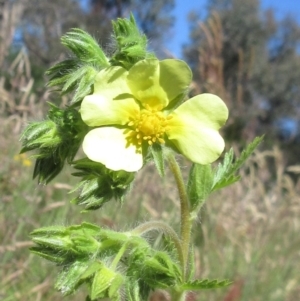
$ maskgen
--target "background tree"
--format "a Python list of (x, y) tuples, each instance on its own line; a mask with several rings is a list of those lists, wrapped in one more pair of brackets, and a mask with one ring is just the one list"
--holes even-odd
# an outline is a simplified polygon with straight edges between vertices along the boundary
[(261, 12), (259, 0), (209, 0), (208, 5), (208, 17), (203, 21), (195, 14), (191, 16), (191, 43), (185, 47), (185, 57), (192, 67), (195, 75), (195, 87), (200, 90), (213, 92), (217, 89), (223, 96), (230, 108), (231, 118), (227, 128), (227, 137), (234, 139), (251, 139), (258, 134), (266, 133), (271, 144), (277, 139), (286, 144), (294, 143), (297, 139), (297, 135), (281, 137), (282, 127), (275, 127), (278, 123), (288, 121), (299, 118), (300, 88), (298, 84), (300, 80), (300, 58), (297, 47), (300, 41), (300, 27), (294, 20), (288, 17), (281, 21), (276, 21), (272, 11)]
[(133, 12), (141, 29), (153, 40), (161, 40), (170, 28), (172, 24), (173, 19), (171, 15), (171, 10), (174, 5), (174, 0), (161, 1), (147, 0), (142, 2), (135, 0), (91, 0), (86, 2), (79, 0), (65, 0), (63, 4), (60, 0), (47, 1), (31, 0), (26, 2), (19, 28), (19, 37), (28, 50), (33, 62), (45, 68), (52, 64), (56, 60), (60, 59), (59, 55), (63, 50), (59, 40), (61, 36), (72, 28), (77, 27), (84, 29), (97, 38), (104, 47), (112, 47), (106, 44), (111, 33), (111, 20), (120, 17), (128, 16), (131, 10)]

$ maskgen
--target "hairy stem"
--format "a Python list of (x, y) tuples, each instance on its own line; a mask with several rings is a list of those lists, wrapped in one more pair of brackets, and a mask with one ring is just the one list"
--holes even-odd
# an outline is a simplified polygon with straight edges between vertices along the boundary
[(172, 240), (177, 250), (179, 260), (182, 265), (184, 265), (184, 259), (182, 247), (181, 242), (176, 233), (169, 225), (163, 222), (157, 221), (150, 221), (140, 225), (131, 231), (132, 234), (137, 235), (141, 235), (147, 233), (147, 232), (156, 230), (157, 231), (161, 231), (165, 234), (169, 236)]
[(184, 278), (186, 278), (187, 268), (189, 253), (190, 245), (191, 231), (192, 223), (190, 218), (189, 201), (184, 181), (178, 164), (173, 154), (169, 153), (168, 156), (168, 160), (170, 167), (175, 179), (177, 186), (180, 200), (181, 214), (181, 241), (183, 253), (183, 263)]
[(121, 259), (125, 252), (127, 248), (128, 244), (126, 242), (119, 251), (112, 262), (110, 266), (111, 269), (115, 270), (117, 266), (117, 265)]

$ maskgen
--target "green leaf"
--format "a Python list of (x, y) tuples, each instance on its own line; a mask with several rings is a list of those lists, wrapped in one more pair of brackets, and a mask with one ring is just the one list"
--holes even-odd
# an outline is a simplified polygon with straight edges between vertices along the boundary
[(83, 178), (71, 192), (79, 191), (79, 195), (70, 202), (85, 206), (84, 210), (88, 211), (91, 210), (95, 210), (101, 208), (104, 204), (112, 199), (115, 199), (122, 202), (125, 195), (129, 189), (131, 184), (135, 177), (135, 173), (130, 173), (123, 171), (112, 171), (106, 168), (103, 164), (92, 161), (86, 158), (73, 162), (73, 167), (80, 171), (72, 174)]
[(190, 171), (187, 188), (187, 192), (189, 197), (191, 208), (196, 214), (202, 206), (209, 195), (212, 189), (213, 181), (213, 175), (212, 170), (210, 165), (193, 164)]
[(118, 292), (122, 285), (123, 285), (124, 281), (124, 276), (123, 278), (121, 274), (116, 274), (116, 275), (111, 283), (109, 288), (108, 293), (109, 298), (114, 298), (112, 299), (117, 300), (121, 299), (120, 296), (119, 292)]
[(185, 283), (181, 285), (180, 284), (180, 289), (187, 291), (188, 290), (194, 291), (194, 290), (213, 289), (226, 287), (232, 284), (232, 282), (228, 280), (214, 280), (202, 279), (204, 280), (200, 280), (190, 281)]
[(110, 269), (103, 265), (102, 264), (102, 268), (96, 272), (94, 277), (93, 280), (90, 296), (92, 300), (94, 300), (98, 298), (102, 298), (109, 297), (108, 294), (108, 289), (115, 278), (116, 277), (116, 273)]
[(166, 288), (177, 285), (181, 280), (182, 276), (180, 268), (171, 256), (166, 252), (161, 251), (157, 251), (147, 259), (146, 258), (142, 264), (143, 268), (143, 272), (139, 277), (144, 280), (150, 287), (155, 288)]
[(59, 275), (55, 284), (55, 288), (59, 290), (65, 296), (69, 295), (75, 292), (76, 288), (80, 285), (80, 283), (82, 276), (87, 269), (87, 264), (89, 264), (85, 261), (76, 261), (69, 266), (63, 269), (63, 270)]
[(90, 264), (81, 276), (81, 280), (86, 280), (91, 277), (98, 271), (102, 268), (103, 264), (102, 263), (98, 261), (95, 261)]
[(109, 65), (108, 59), (103, 51), (95, 39), (86, 32), (80, 29), (74, 28), (69, 32), (64, 35), (61, 39), (61, 43), (72, 51), (75, 56), (82, 62), (92, 64), (102, 68), (104, 67), (108, 67)]
[(61, 39), (62, 44), (71, 50), (75, 56), (71, 58), (58, 63), (49, 69), (46, 73), (50, 78), (48, 85), (50, 87), (58, 86), (62, 93), (63, 94), (69, 93), (75, 91), (72, 101), (73, 104), (79, 103), (84, 97), (92, 92), (92, 88), (96, 74), (102, 69), (110, 66), (108, 59), (99, 45), (89, 34), (82, 30), (76, 28), (64, 35)]
[(76, 109), (69, 107), (61, 109), (50, 103), (50, 108), (46, 120), (29, 124), (24, 131), (21, 137), (22, 143), (21, 153), (33, 150), (38, 152), (33, 156), (36, 160), (33, 174), (33, 178), (38, 178), (39, 183), (47, 183), (57, 176), (62, 170), (66, 161), (69, 163), (73, 160), (77, 152), (88, 129), (87, 125), (82, 120), (80, 114)]
[(94, 83), (95, 78), (97, 74), (97, 71), (93, 68), (90, 67), (89, 69), (85, 69), (85, 73), (82, 77), (81, 80), (79, 80), (77, 89), (76, 90), (71, 103), (76, 103), (82, 100), (86, 95), (91, 94), (92, 90), (92, 86)]
[(100, 234), (102, 230), (100, 227), (89, 223), (83, 223), (80, 225), (75, 225), (68, 227), (54, 226), (46, 227), (35, 230), (30, 234), (33, 240), (38, 246), (31, 249), (34, 253), (51, 261), (61, 263), (70, 260), (74, 260), (74, 256), (88, 257), (92, 254), (96, 254), (100, 248), (101, 242), (96, 239)]
[(62, 264), (66, 261), (67, 257), (62, 252), (58, 253), (57, 252), (52, 250), (48, 250), (42, 247), (31, 247), (29, 251), (47, 260), (58, 264)]
[(134, 281), (127, 280), (125, 284), (125, 288), (126, 296), (125, 300), (130, 301), (139, 301), (143, 300), (140, 298), (140, 290), (139, 283), (136, 281), (132, 282)]
[(264, 137), (262, 136), (260, 137), (256, 137), (242, 152), (240, 157), (233, 162), (233, 149), (226, 153), (222, 164), (219, 164), (213, 180), (213, 191), (230, 185), (238, 181), (241, 177), (234, 175), (245, 162), (262, 141)]
[(151, 150), (153, 157), (155, 165), (160, 176), (161, 177), (163, 178), (165, 174), (165, 170), (164, 159), (163, 147), (159, 144), (156, 143), (152, 145)]
[(32, 236), (47, 236), (45, 237), (52, 235), (64, 235), (66, 231), (66, 227), (62, 226), (47, 226), (49, 227), (44, 227), (37, 229), (36, 229), (29, 234)]

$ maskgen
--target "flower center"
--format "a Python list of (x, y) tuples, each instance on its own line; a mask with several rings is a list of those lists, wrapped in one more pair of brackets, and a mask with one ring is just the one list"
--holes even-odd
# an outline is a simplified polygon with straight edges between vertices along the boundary
[(147, 141), (148, 144), (151, 145), (156, 142), (159, 143), (165, 143), (164, 139), (164, 135), (168, 124), (168, 120), (172, 117), (170, 116), (164, 116), (163, 112), (147, 109), (143, 109), (135, 119), (130, 121), (128, 125), (130, 128), (129, 132), (129, 137), (132, 143), (136, 145), (142, 145), (142, 141)]

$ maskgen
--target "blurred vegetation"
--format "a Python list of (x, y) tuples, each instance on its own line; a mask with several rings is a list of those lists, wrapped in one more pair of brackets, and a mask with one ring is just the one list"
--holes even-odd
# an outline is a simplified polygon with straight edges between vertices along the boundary
[(300, 141), (300, 125), (299, 121), (300, 113), (300, 55), (299, 51), (300, 39), (300, 26), (297, 21), (288, 16), (279, 21), (275, 19), (273, 10), (261, 11), (259, 0), (208, 0), (208, 16), (204, 20), (194, 13), (190, 15), (190, 26), (191, 30), (190, 43), (186, 45), (184, 51), (185, 57), (193, 69), (195, 82), (194, 93), (209, 92), (218, 94), (226, 101), (231, 113), (231, 118), (226, 129), (227, 140), (238, 141), (250, 141), (257, 135), (266, 134), (266, 146), (270, 147), (278, 142), (286, 152), (287, 160), (291, 163), (296, 163), (299, 157), (298, 152)]
[[(283, 135), (276, 126), (283, 117), (299, 121), (300, 85), (299, 50), (300, 32), (299, 25), (288, 17), (280, 21), (276, 20), (272, 11), (261, 12), (257, 0), (210, 0), (208, 17), (202, 21), (196, 14), (191, 17), (191, 43), (185, 47), (185, 55), (195, 74), (191, 93), (211, 92), (220, 95), (230, 108), (231, 116), (225, 132), (229, 142), (238, 154), (241, 145), (261, 133), (266, 133), (265, 150), (257, 152), (242, 171), (242, 181), (225, 190), (214, 194), (203, 210), (194, 232), (197, 271), (201, 277), (221, 277), (233, 279), (234, 284), (226, 290), (200, 292), (199, 296), (189, 295), (189, 301), (258, 301), (262, 300), (279, 301), (297, 301), (299, 296), (300, 245), (299, 232), (300, 197), (299, 132)], [(34, 163), (28, 156), (18, 154), (20, 147), (18, 140), (21, 130), (29, 120), (43, 120), (47, 100), (63, 106), (67, 103), (66, 96), (62, 97), (45, 87), (44, 71), (51, 65), (67, 55), (61, 47), (59, 37), (73, 27), (79, 27), (88, 31), (110, 52), (114, 45), (107, 45), (107, 37), (111, 34), (110, 20), (133, 11), (142, 29), (150, 38), (151, 46), (163, 55), (164, 45), (173, 21), (172, 12), (174, 1), (102, 0), (86, 1), (86, 5), (74, 0), (57, 1), (17, 0), (0, 0), (0, 184), (0, 300), (56, 301), (63, 298), (52, 288), (56, 267), (29, 253), (28, 248), (31, 244), (27, 233), (41, 226), (78, 223), (85, 219), (108, 227), (125, 229), (137, 220), (164, 219), (178, 224), (178, 201), (171, 177), (167, 175), (165, 181), (160, 180), (151, 167), (141, 172), (123, 207), (117, 208), (113, 203), (102, 210), (82, 215), (79, 208), (68, 203), (72, 197), (67, 193), (75, 183), (67, 169), (52, 183), (46, 186), (39, 186), (30, 179)], [(64, 300), (83, 300), (85, 295), (83, 291)], [(152, 295), (152, 301), (167, 300), (163, 293)], [(189, 162), (180, 162), (185, 167)]]

